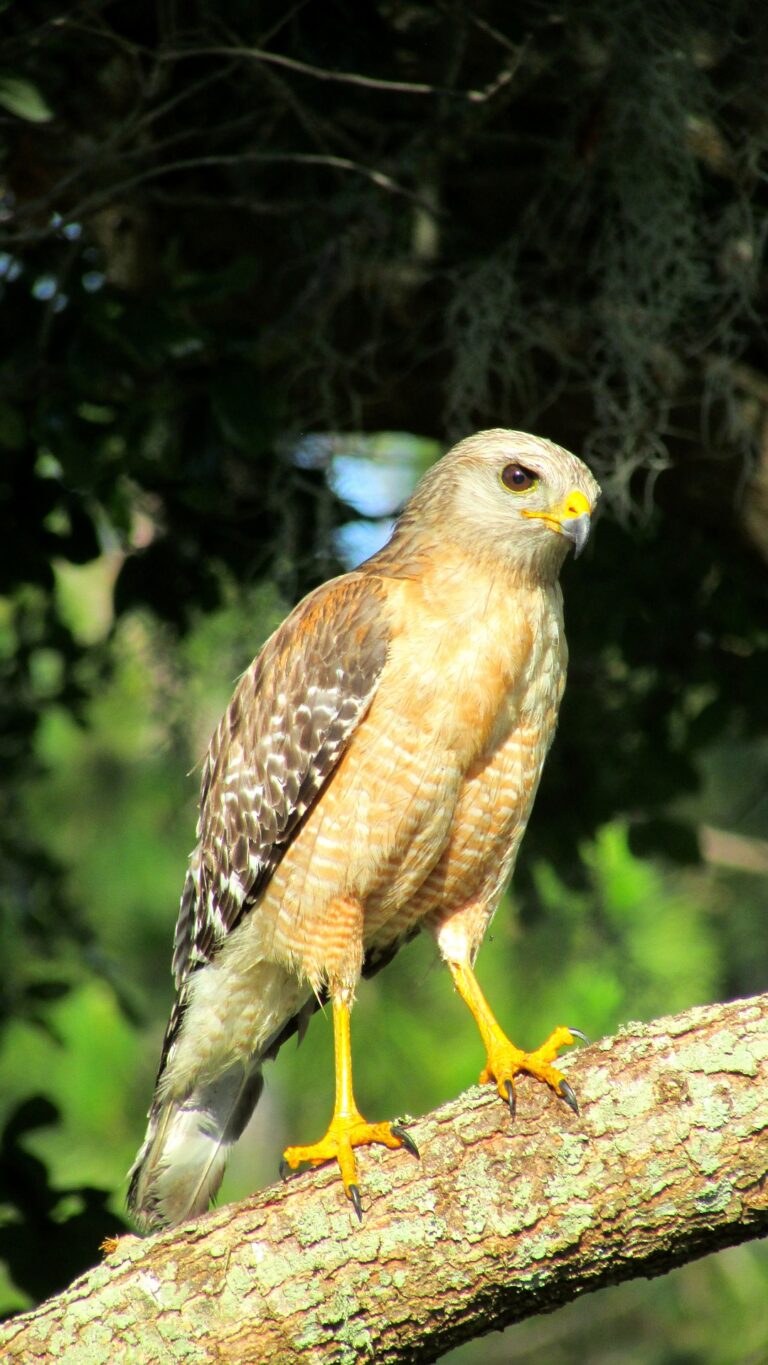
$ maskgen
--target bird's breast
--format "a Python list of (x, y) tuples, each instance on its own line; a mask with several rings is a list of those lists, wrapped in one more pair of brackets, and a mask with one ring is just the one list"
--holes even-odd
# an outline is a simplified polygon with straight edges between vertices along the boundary
[(554, 732), (564, 684), (567, 660), (559, 598), (548, 601), (535, 598), (492, 623), (487, 618), (466, 631), (473, 648), (450, 651), (451, 661), (439, 675), (449, 686), (429, 676), (440, 699), (434, 702), (435, 714), (442, 715), (443, 741), (452, 733), (453, 752), (460, 757), (459, 779), (453, 789), (450, 821), (445, 822), (441, 852), (417, 891), (383, 928), (382, 938), (403, 933), (423, 919), (449, 917), (463, 906), (473, 905), (477, 943), (512, 869)]
[[(393, 611), (387, 657), (374, 698), (322, 795), (279, 863), (262, 901), (260, 920), (271, 923), (271, 950), (315, 981), (331, 970), (331, 939), (342, 903), (364, 907), (364, 948), (391, 942), (409, 931), (449, 891), (452, 896), (477, 881), (477, 866), (516, 823), (515, 811), (528, 801), (546, 750), (539, 730), (551, 732), (565, 664), (557, 599), (514, 604), (458, 582), (450, 595), (413, 597), (399, 624)], [(439, 864), (451, 886), (430, 880)]]
[(520, 722), (559, 703), (567, 659), (563, 629), (561, 597), (557, 584), (550, 591), (504, 591), (504, 583), (471, 581), (452, 581), (451, 591), (440, 594), (414, 590), (407, 630), (394, 630), (381, 692), (400, 717), (412, 719), (425, 745), (433, 744), (453, 754), (463, 772), (500, 746)]

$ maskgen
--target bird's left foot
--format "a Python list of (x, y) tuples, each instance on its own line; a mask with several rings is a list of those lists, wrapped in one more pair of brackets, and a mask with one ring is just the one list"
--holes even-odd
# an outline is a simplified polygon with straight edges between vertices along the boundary
[(289, 1171), (307, 1163), (314, 1167), (336, 1159), (338, 1163), (347, 1197), (351, 1202), (358, 1217), (362, 1222), (362, 1209), (354, 1149), (362, 1145), (381, 1144), (391, 1149), (404, 1148), (418, 1158), (419, 1153), (414, 1141), (401, 1127), (387, 1122), (370, 1124), (356, 1111), (344, 1114), (334, 1114), (325, 1136), (313, 1145), (288, 1147), (284, 1152), (281, 1164), (281, 1174), (285, 1177)]
[(516, 1104), (514, 1079), (521, 1073), (530, 1074), (549, 1085), (569, 1106), (578, 1116), (579, 1108), (574, 1092), (562, 1073), (552, 1065), (562, 1048), (573, 1044), (576, 1036), (585, 1037), (577, 1030), (559, 1026), (551, 1034), (543, 1044), (534, 1051), (527, 1053), (518, 1048), (498, 1029), (488, 1043), (486, 1065), (480, 1075), (480, 1084), (495, 1080), (498, 1092), (508, 1105), (514, 1117)]

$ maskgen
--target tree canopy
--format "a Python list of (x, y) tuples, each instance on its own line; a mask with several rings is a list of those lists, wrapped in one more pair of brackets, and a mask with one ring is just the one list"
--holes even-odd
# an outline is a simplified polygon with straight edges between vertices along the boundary
[[(412, 477), (428, 451), (482, 426), (534, 429), (585, 456), (605, 485), (604, 511), (586, 567), (565, 571), (571, 671), (560, 727), (515, 883), (518, 918), (530, 931), (518, 951), (546, 957), (564, 937), (581, 964), (575, 999), (601, 999), (594, 1026), (612, 1025), (623, 1010), (662, 1011), (677, 979), (702, 1000), (764, 987), (768, 951), (759, 930), (757, 880), (743, 869), (764, 857), (766, 749), (768, 494), (768, 366), (764, 329), (768, 18), (754, 4), (620, 0), (460, 4), (299, 0), (298, 4), (77, 0), (56, 10), (37, 0), (10, 0), (3, 9), (0, 432), (4, 532), (0, 545), (0, 651), (3, 764), (0, 770), (1, 1026), (56, 1030), (62, 1001), (95, 980), (118, 1002), (130, 1031), (148, 1007), (135, 983), (146, 955), (151, 1009), (159, 1018), (175, 894), (154, 862), (144, 878), (165, 896), (165, 921), (138, 910), (155, 892), (116, 889), (107, 867), (78, 875), (110, 820), (138, 840), (172, 843), (179, 889), (194, 793), (181, 786), (231, 681), (290, 602), (340, 565), (339, 527), (360, 514), (331, 472), (339, 439), (365, 453), (377, 432), (413, 434)], [(2, 1183), (16, 1233), (2, 1238), (14, 1281), (32, 1296), (51, 1291), (76, 1271), (79, 1251), (48, 1276), (33, 1255), (41, 1227), (76, 1249), (76, 1224), (61, 1211), (62, 1189), (25, 1137), (56, 1116), (44, 1077), (6, 1118)], [(98, 1181), (78, 1180), (68, 1189), (87, 1245), (106, 1216)], [(722, 826), (745, 842), (720, 880), (700, 866)], [(202, 705), (194, 679), (211, 685)]]

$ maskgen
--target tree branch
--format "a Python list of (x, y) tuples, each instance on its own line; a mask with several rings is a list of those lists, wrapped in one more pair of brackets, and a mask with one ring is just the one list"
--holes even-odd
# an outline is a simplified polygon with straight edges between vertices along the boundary
[(694, 1257), (768, 1232), (768, 995), (625, 1028), (620, 1034), (569, 1058), (568, 1073), (582, 1106), (580, 1118), (530, 1079), (521, 1081), (516, 1123), (488, 1087), (471, 1091), (409, 1127), (422, 1152), (421, 1164), (400, 1153), (369, 1149), (360, 1154), (365, 1217), (359, 1228), (334, 1170), (309, 1172), (175, 1231), (146, 1239), (122, 1238), (108, 1260), (36, 1311), (0, 1327), (0, 1347), (6, 1362), (88, 1360), (90, 1365), (166, 1361), (269, 1362), (347, 1365), (370, 1357), (379, 1364), (433, 1361), (452, 1345), (560, 1305), (588, 1290), (630, 1278), (659, 1274)]
[(164, 61), (177, 61), (204, 56), (224, 56), (250, 59), (256, 62), (276, 65), (319, 80), (346, 84), (385, 92), (432, 96), (436, 94), (475, 101), (487, 98), (485, 92), (473, 90), (460, 90), (428, 84), (379, 78), (355, 72), (330, 70), (297, 59), (287, 55), (258, 48), (239, 46), (210, 46), (202, 48), (168, 49), (161, 55)]

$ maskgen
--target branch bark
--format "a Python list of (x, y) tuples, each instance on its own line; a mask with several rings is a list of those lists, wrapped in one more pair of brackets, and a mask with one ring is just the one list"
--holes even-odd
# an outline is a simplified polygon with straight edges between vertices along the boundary
[(359, 1227), (333, 1170), (310, 1172), (174, 1231), (143, 1240), (125, 1236), (104, 1263), (48, 1303), (0, 1327), (0, 1353), (6, 1361), (149, 1365), (162, 1361), (346, 1365), (374, 1358), (379, 1365), (432, 1361), (462, 1341), (563, 1304), (583, 1292), (629, 1278), (656, 1275), (697, 1256), (768, 1232), (768, 994), (627, 1028), (565, 1062), (582, 1110), (579, 1118), (537, 1083), (521, 1081), (516, 1123), (488, 1087), (471, 1091), (409, 1127), (423, 1154), (419, 1164), (404, 1154), (370, 1149), (361, 1154), (365, 1218)]

